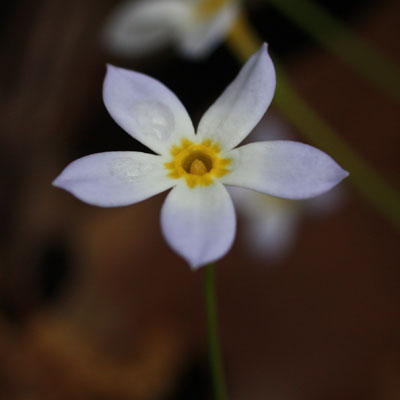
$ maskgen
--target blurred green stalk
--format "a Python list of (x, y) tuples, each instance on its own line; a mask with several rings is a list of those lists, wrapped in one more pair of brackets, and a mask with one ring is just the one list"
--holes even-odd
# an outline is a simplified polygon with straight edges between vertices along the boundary
[(303, 135), (309, 142), (324, 150), (332, 156), (343, 167), (350, 172), (349, 179), (355, 188), (400, 229), (400, 193), (388, 183), (340, 138), (335, 133), (325, 121), (316, 114), (313, 110), (293, 89), (286, 75), (282, 69), (278, 67), (277, 72), (277, 91), (274, 99), (275, 105), (292, 123)]
[(279, 10), (288, 18), (309, 34), (312, 38), (318, 42), (355, 69), (359, 73), (381, 90), (399, 100), (400, 98), (400, 69), (361, 37), (351, 30), (343, 23), (334, 17), (312, 0), (269, 0), (269, 4), (271, 4)]
[(214, 400), (227, 400), (224, 374), (223, 370), (219, 336), (217, 312), (217, 307), (215, 269), (215, 264), (210, 264), (205, 267), (205, 287), (204, 285), (205, 293), (205, 300), (208, 334), (208, 341), (209, 359), (214, 396)]
[[(277, 65), (276, 69), (277, 75), (277, 86), (274, 99), (274, 104), (291, 122), (307, 139), (312, 144), (327, 152), (344, 168), (350, 171), (349, 180), (360, 193), (396, 226), (400, 228), (400, 192), (388, 183), (346, 144), (324, 120), (316, 114), (312, 108), (295, 91), (281, 66)], [(261, 47), (262, 42), (247, 21), (246, 17), (243, 13), (238, 19), (227, 36), (227, 44), (240, 61), (244, 62)]]

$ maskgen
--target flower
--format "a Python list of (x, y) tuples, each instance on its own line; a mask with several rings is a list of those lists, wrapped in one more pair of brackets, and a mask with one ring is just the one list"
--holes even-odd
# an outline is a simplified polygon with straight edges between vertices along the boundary
[(163, 235), (170, 246), (194, 268), (210, 263), (224, 256), (232, 245), (236, 228), (236, 218), (232, 201), (224, 185), (240, 186), (283, 198), (300, 199), (316, 196), (330, 189), (348, 175), (330, 156), (315, 148), (305, 144), (289, 141), (276, 141), (252, 143), (235, 148), (257, 124), (271, 103), (275, 88), (275, 71), (265, 43), (260, 50), (250, 58), (233, 81), (201, 118), (196, 134), (192, 123), (184, 107), (175, 95), (159, 81), (140, 73), (109, 66), (103, 88), (103, 98), (108, 111), (115, 121), (133, 137), (154, 151), (156, 155), (139, 152), (108, 152), (90, 155), (71, 162), (56, 179), (53, 184), (70, 192), (80, 199), (91, 204), (106, 207), (122, 206), (135, 203), (171, 188), (161, 210), (161, 224)]
[(123, 3), (113, 12), (104, 29), (103, 40), (107, 48), (114, 53), (125, 56), (145, 55), (170, 43), (174, 44), (183, 55), (192, 58), (197, 58), (207, 56), (223, 39), (235, 20), (239, 10), (239, 0), (143, 0), (139, 1), (130, 1)]
[[(284, 199), (241, 188), (228, 188), (236, 208), (243, 218), (243, 239), (246, 246), (255, 257), (277, 261), (287, 255), (295, 240), (303, 217), (326, 214), (337, 206), (341, 199), (341, 192), (337, 188), (316, 197), (300, 201)], [(275, 140), (290, 139), (292, 135), (290, 128), (278, 114), (270, 113), (264, 117), (253, 131), (246, 142), (251, 142), (265, 140)]]

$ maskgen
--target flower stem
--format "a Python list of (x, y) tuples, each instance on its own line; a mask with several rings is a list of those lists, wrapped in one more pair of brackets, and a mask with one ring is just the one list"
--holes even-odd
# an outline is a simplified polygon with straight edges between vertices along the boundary
[(223, 371), (221, 354), (219, 341), (219, 337), (217, 313), (217, 306), (215, 278), (215, 264), (210, 264), (205, 267), (205, 301), (207, 321), (208, 331), (208, 341), (209, 361), (211, 370), (212, 382), (213, 386), (214, 400), (227, 400), (224, 373)]
[[(276, 69), (277, 73), (277, 86), (274, 100), (274, 104), (291, 122), (309, 142), (330, 154), (344, 168), (350, 171), (349, 180), (357, 190), (398, 228), (400, 228), (400, 194), (397, 189), (393, 187), (370, 166), (340, 138), (327, 122), (316, 114), (310, 105), (296, 93), (282, 67), (278, 65)], [(245, 62), (254, 53), (258, 50), (262, 42), (247, 21), (243, 13), (238, 19), (228, 35), (227, 44), (241, 62)]]
[(326, 11), (313, 0), (271, 0), (268, 2), (278, 9), (314, 39), (344, 61), (350, 65), (363, 76), (377, 87), (388, 94), (399, 100), (400, 98), (400, 70), (388, 59), (360, 36), (355, 33), (340, 21), (336, 19)]

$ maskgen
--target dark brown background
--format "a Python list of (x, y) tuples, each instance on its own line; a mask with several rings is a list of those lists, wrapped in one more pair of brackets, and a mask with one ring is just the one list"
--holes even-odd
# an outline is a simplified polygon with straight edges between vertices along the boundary
[[(117, 0), (18, 0), (2, 5), (0, 106), (1, 114), (0, 180), (1, 252), (0, 287), (0, 399), (207, 399), (210, 391), (206, 360), (202, 287), (203, 270), (194, 273), (164, 244), (159, 227), (159, 211), (165, 194), (133, 206), (116, 209), (100, 209), (84, 204), (50, 184), (66, 164), (78, 157), (98, 151), (123, 150), (144, 150), (110, 119), (102, 103), (100, 91), (107, 61), (156, 76), (178, 94), (195, 121), (238, 71), (239, 65), (222, 45), (208, 60), (197, 63), (182, 60), (170, 49), (142, 60), (116, 59), (100, 47), (99, 31)], [(245, 251), (239, 227), (238, 237), (231, 253), (218, 263), (218, 288), (222, 342), (231, 399), (258, 400), (400, 399), (400, 272), (398, 231), (349, 186), (345, 184), (343, 205), (324, 219), (304, 220), (294, 250), (280, 263), (261, 263)], [(399, 125), (398, 104), (365, 81), (342, 62), (311, 41), (263, 1), (247, 1), (246, 6), (254, 23), (288, 70), (298, 90), (341, 135), (393, 185), (399, 186)], [(322, 2), (367, 39), (399, 65), (399, 1)]]

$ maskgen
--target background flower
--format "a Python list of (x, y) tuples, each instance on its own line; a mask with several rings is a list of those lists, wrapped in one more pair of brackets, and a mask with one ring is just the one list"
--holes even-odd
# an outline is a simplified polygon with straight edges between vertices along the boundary
[(104, 30), (103, 38), (105, 45), (111, 52), (127, 57), (133, 57), (149, 54), (169, 44), (176, 46), (179, 52), (185, 56), (192, 58), (205, 57), (221, 42), (233, 23), (239, 11), (239, 0), (233, 0), (216, 1), (217, 6), (211, 7), (212, 1), (196, 0), (140, 0), (138, 1), (128, 1), (118, 5), (110, 17)]

